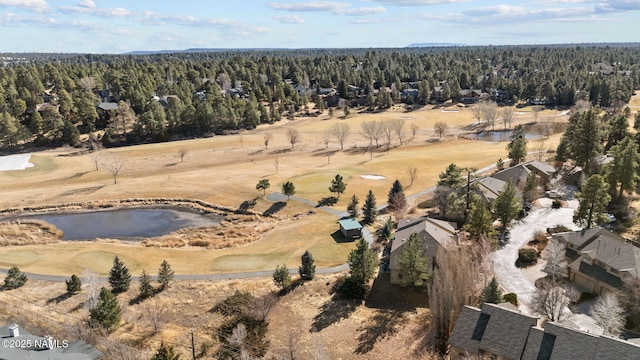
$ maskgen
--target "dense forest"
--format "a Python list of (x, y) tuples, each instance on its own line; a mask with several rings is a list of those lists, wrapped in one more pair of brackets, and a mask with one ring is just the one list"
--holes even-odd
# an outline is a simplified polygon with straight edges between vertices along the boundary
[(138, 55), (2, 54), (0, 70), (0, 147), (12, 149), (33, 144), (38, 146), (77, 145), (81, 138), (101, 142), (106, 146), (132, 143), (166, 141), (176, 138), (206, 136), (255, 128), (258, 124), (278, 122), (283, 116), (316, 115), (328, 108), (360, 107), (364, 110), (384, 110), (399, 102), (417, 106), (435, 103), (463, 101), (465, 90), (474, 90), (503, 104), (514, 104), (532, 99), (547, 106), (571, 106), (579, 99), (604, 108), (616, 107), (629, 100), (634, 90), (640, 87), (640, 47), (610, 46), (505, 46), (501, 47), (445, 47), (441, 48), (219, 51), (215, 52)]

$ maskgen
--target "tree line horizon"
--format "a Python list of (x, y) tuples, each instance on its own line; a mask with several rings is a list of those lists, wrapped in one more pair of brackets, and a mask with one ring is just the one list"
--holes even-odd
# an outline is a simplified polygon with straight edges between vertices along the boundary
[[(90, 140), (103, 142), (106, 146), (166, 141), (177, 138), (210, 136), (253, 129), (260, 124), (277, 122), (283, 117), (318, 115), (328, 108), (331, 116), (335, 108), (385, 111), (394, 104), (425, 105), (430, 103), (461, 100), (460, 90), (473, 89), (489, 94), (499, 91), (498, 103), (511, 105), (530, 99), (543, 99), (548, 106), (569, 107), (581, 99), (603, 108), (615, 107), (629, 101), (635, 89), (640, 88), (640, 47), (621, 46), (505, 46), (386, 49), (365, 49), (234, 51), (137, 55), (24, 54), (0, 65), (0, 147), (11, 149), (26, 145), (46, 146), (77, 145), (80, 134), (88, 134)], [(98, 112), (97, 106), (106, 99), (118, 108)], [(332, 89), (331, 95), (323, 95), (324, 89)], [(315, 110), (308, 106), (315, 102)]]

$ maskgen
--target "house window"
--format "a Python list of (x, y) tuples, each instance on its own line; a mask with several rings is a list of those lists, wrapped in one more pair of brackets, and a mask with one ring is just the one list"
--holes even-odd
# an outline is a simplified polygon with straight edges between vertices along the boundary
[(594, 260), (594, 264), (602, 268), (606, 269), (607, 267), (607, 265), (603, 262), (598, 260)]
[(619, 275), (619, 271), (616, 269), (612, 267), (610, 268), (610, 272), (616, 275)]

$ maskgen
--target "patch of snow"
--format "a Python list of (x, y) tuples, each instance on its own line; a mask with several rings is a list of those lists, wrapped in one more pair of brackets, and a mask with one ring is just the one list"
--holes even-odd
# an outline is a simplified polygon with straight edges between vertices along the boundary
[(460, 110), (441, 110), (441, 112), (450, 113), (460, 112), (458, 111)]
[(386, 177), (381, 175), (365, 174), (360, 176), (362, 177), (361, 178), (369, 180), (382, 180), (386, 179)]
[(30, 163), (31, 154), (14, 154), (16, 155), (0, 156), (0, 171), (20, 170), (24, 170), (27, 168), (34, 167), (34, 164)]

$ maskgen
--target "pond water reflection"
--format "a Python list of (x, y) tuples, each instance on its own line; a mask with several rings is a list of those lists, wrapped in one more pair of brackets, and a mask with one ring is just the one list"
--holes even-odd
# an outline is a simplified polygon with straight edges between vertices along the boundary
[(49, 214), (28, 216), (23, 218), (43, 220), (54, 225), (64, 232), (63, 240), (77, 240), (101, 238), (115, 238), (119, 239), (136, 238), (146, 238), (164, 235), (187, 227), (211, 226), (219, 224), (223, 217), (222, 215), (203, 215), (193, 212), (170, 209), (144, 208), (123, 209), (76, 213)]
[[(564, 132), (567, 124), (535, 124), (524, 126), (525, 130), (525, 137), (527, 140), (531, 140), (549, 136)], [(512, 130), (506, 131), (487, 131), (466, 135), (470, 138), (483, 141), (502, 142), (510, 141)]]

